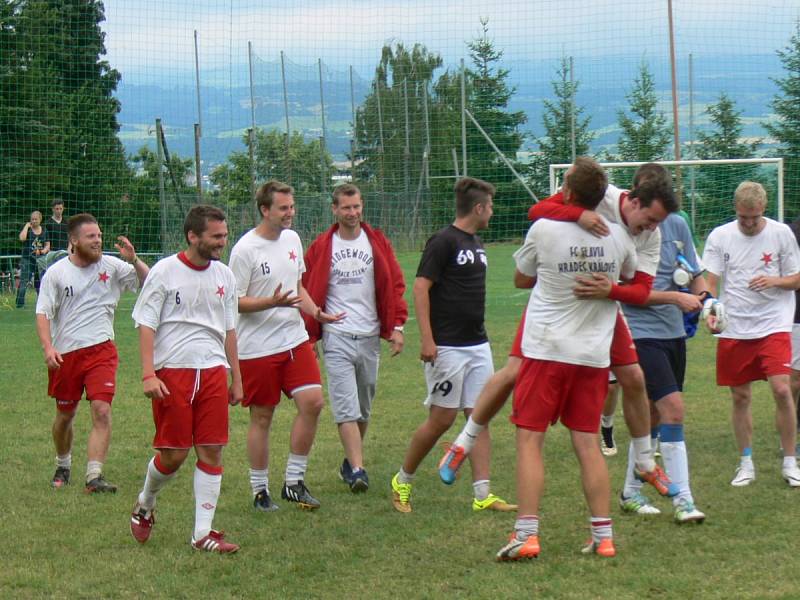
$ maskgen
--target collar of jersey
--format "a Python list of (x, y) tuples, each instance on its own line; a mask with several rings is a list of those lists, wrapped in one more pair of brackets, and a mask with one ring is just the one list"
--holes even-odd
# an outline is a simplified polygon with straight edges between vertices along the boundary
[(184, 251), (182, 251), (177, 254), (178, 259), (184, 264), (188, 267), (194, 270), (199, 271), (203, 271), (209, 268), (210, 262), (206, 265), (201, 267), (201, 266), (196, 265), (189, 260)]

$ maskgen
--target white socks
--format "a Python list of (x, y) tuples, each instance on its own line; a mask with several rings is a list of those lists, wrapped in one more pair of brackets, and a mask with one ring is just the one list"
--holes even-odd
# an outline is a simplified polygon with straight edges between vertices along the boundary
[(285, 474), (285, 481), (287, 485), (294, 485), (305, 478), (304, 476), (307, 469), (308, 459), (308, 455), (297, 455), (290, 452), (288, 456), (287, 464)]
[(143, 488), (139, 495), (138, 500), (139, 504), (148, 511), (154, 508), (156, 501), (156, 495), (168, 482), (174, 478), (176, 471), (168, 474), (160, 462), (158, 454), (148, 464), (146, 476)]
[(251, 489), (254, 497), (262, 490), (269, 491), (268, 469), (259, 470), (250, 468), (249, 470), (249, 474)]
[(461, 432), (455, 440), (455, 444), (464, 448), (466, 454), (469, 454), (473, 448), (479, 435), (486, 427), (473, 421), (472, 416), (470, 416)]
[(223, 467), (214, 467), (198, 461), (194, 473), (195, 516), (194, 541), (198, 541), (207, 535), (212, 530), (212, 523), (220, 493)]

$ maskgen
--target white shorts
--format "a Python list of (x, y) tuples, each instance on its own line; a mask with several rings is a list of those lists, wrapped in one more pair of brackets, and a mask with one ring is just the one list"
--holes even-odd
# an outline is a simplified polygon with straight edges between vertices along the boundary
[(457, 347), (437, 346), (437, 359), (433, 363), (425, 363), (424, 367), (428, 393), (425, 403), (426, 407), (433, 405), (445, 408), (462, 409), (472, 409), (482, 389), (494, 372), (490, 343), (486, 342), (475, 346)]
[(791, 336), (792, 353), (791, 368), (794, 370), (800, 370), (800, 324), (793, 324)]

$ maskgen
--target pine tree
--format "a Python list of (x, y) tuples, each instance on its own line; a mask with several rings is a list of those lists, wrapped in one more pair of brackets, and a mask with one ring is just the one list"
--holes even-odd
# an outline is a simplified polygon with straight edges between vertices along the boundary
[(672, 129), (663, 113), (657, 110), (658, 101), (653, 77), (647, 64), (643, 62), (640, 67), (638, 76), (634, 80), (633, 88), (626, 96), (629, 102), (628, 114), (622, 110), (618, 111), (618, 122), (621, 132), (618, 142), (618, 160), (629, 161), (653, 161), (666, 159), (672, 136)]
[[(523, 111), (510, 111), (507, 106), (517, 89), (508, 84), (509, 71), (499, 66), (503, 53), (489, 36), (488, 19), (481, 19), (481, 35), (468, 43), (471, 65), (466, 74), (469, 84), (467, 108), (504, 156), (519, 170), (516, 156), (524, 140), (524, 135), (519, 129), (528, 119)], [(468, 175), (486, 180), (494, 184), (497, 190), (492, 226), (483, 236), (487, 239), (506, 239), (522, 235), (527, 225), (527, 208), (531, 203), (530, 197), (507, 166), (472, 122), (467, 122), (467, 155)]]
[(765, 123), (765, 128), (779, 143), (776, 154), (785, 158), (785, 170), (784, 179), (786, 219), (794, 219), (800, 211), (800, 19), (795, 25), (795, 31), (786, 47), (777, 52), (786, 72), (785, 77), (774, 80), (781, 93), (775, 96), (772, 102), (772, 107), (778, 120)]
[(549, 195), (549, 164), (569, 163), (572, 161), (572, 122), (574, 109), (575, 156), (588, 155), (594, 135), (589, 128), (590, 117), (583, 117), (584, 108), (573, 102), (580, 84), (579, 80), (570, 81), (570, 65), (568, 59), (562, 58), (556, 73), (556, 78), (551, 83), (555, 99), (544, 101), (545, 111), (542, 116), (542, 122), (545, 132), (544, 136), (537, 138), (539, 149), (530, 166), (529, 172), (535, 192), (540, 199)]

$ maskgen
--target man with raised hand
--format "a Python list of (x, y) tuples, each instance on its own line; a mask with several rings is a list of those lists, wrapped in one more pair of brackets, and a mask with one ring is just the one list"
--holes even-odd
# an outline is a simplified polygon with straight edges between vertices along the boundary
[(379, 363), (381, 337), (390, 342), (392, 357), (400, 353), (404, 343), (403, 329), (407, 316), (407, 305), (403, 297), (405, 284), (402, 271), (390, 242), (383, 232), (362, 221), (363, 201), (360, 191), (354, 184), (342, 184), (333, 190), (332, 212), (337, 222), (313, 242), (305, 254), (306, 271), (303, 275), (303, 284), (314, 302), (329, 312), (348, 314), (345, 320), (320, 326), (318, 321), (305, 314), (304, 319), (312, 343), (321, 338), (326, 367), (331, 408), (345, 454), (340, 470), (340, 476), (353, 493), (367, 491), (370, 481), (364, 467), (363, 446), (375, 394)]
[[(235, 279), (231, 270), (219, 260), (227, 242), (228, 232), (225, 214), (214, 206), (198, 205), (189, 210), (184, 223), (187, 249), (163, 259), (153, 267), (134, 307), (132, 316), (139, 330), (144, 395), (151, 398), (155, 432), (153, 447), (158, 451), (148, 464), (143, 487), (134, 506), (130, 520), (130, 532), (138, 542), (145, 543), (151, 536), (157, 495), (172, 480), (194, 446), (197, 461), (194, 472), (195, 522), (190, 544), (197, 550), (222, 554), (235, 553), (240, 547), (225, 539), (223, 532), (211, 528), (219, 497), (223, 471), (222, 452), (228, 441), (228, 405), (238, 404), (243, 396), (237, 351)], [(228, 367), (231, 373), (231, 384), (228, 388)]]
[[(450, 428), (460, 410), (468, 417), (471, 413), (478, 394), (493, 372), (492, 355), (484, 325), (485, 308), (487, 257), (477, 232), (487, 228), (493, 213), (494, 186), (482, 180), (464, 177), (455, 184), (456, 216), (454, 222), (433, 235), (427, 242), (421, 258), (413, 288), (416, 315), (421, 337), (420, 357), (424, 363), (428, 394), (425, 404), (429, 410), (427, 418), (413, 435), (401, 467), (391, 480), (394, 508), (404, 514), (412, 511), (410, 499), (412, 484), (417, 468), (439, 439)], [(493, 510), (508, 511), (516, 509), (490, 492), (490, 442), (488, 431), (484, 430), (478, 437), (471, 459), (474, 497), (473, 510)]]
[(768, 202), (766, 192), (759, 183), (745, 181), (738, 186), (734, 195), (736, 220), (716, 228), (708, 236), (702, 257), (708, 273), (708, 284), (712, 292), (720, 291), (719, 300), (724, 303), (727, 322), (726, 328), (723, 315), (719, 309), (708, 315), (707, 324), (718, 335), (717, 356), (717, 385), (730, 387), (733, 403), (732, 422), (741, 460), (730, 485), (738, 487), (747, 486), (755, 480), (756, 474), (752, 454), (751, 382), (758, 380), (768, 380), (776, 406), (776, 423), (780, 436), (783, 455), (782, 476), (791, 487), (800, 487), (800, 475), (795, 454), (796, 434), (796, 410), (790, 383), (792, 353), (791, 336), (795, 306), (795, 292), (800, 286), (800, 251), (791, 229), (786, 225), (763, 216)]
[(237, 328), (245, 397), (243, 403), (250, 413), (247, 446), (250, 465), (249, 475), (255, 510), (269, 512), (278, 509), (269, 493), (268, 467), (269, 461), (269, 435), (274, 412), (280, 401), (282, 392), (294, 401), (297, 411), (291, 430), (289, 451), (281, 497), (305, 509), (317, 509), (321, 504), (310, 492), (305, 482), (308, 459), (315, 438), (319, 415), (324, 404), (319, 366), (299, 311), (323, 323), (333, 323), (345, 315), (330, 315), (317, 306), (305, 290), (301, 281), (305, 268), (302, 243), (296, 232), (291, 229), (295, 212), (293, 188), (279, 181), (268, 181), (256, 191), (256, 204), (262, 219), (258, 226), (244, 234), (231, 251), (230, 266), (235, 276), (239, 317)]
[[(531, 207), (528, 214), (531, 220), (542, 218), (566, 221), (574, 221), (597, 236), (608, 235), (607, 221), (621, 225), (632, 239), (637, 250), (638, 269), (632, 280), (623, 284), (614, 283), (603, 277), (583, 276), (574, 290), (577, 297), (586, 299), (607, 298), (633, 304), (643, 304), (649, 295), (658, 263), (660, 250), (660, 236), (656, 225), (678, 208), (668, 173), (659, 165), (651, 163), (640, 167), (634, 177), (634, 190), (627, 192), (609, 184), (603, 199), (594, 211), (577, 205), (564, 205), (561, 193)], [(638, 364), (635, 348), (629, 329), (620, 311), (617, 319), (611, 352), (611, 369), (623, 391), (623, 406), (626, 423), (630, 429), (637, 477), (653, 485), (660, 494), (673, 497), (678, 491), (653, 458), (650, 440), (650, 410), (642, 371)], [(506, 365), (490, 379), (477, 401), (474, 412), (455, 442), (449, 446), (439, 465), (440, 478), (446, 483), (452, 483), (465, 457), (471, 450), (478, 435), (505, 403), (512, 391), (521, 365), (520, 341), (523, 327), (521, 322)], [(532, 287), (533, 279), (522, 278), (514, 283), (519, 287)]]
[(126, 290), (135, 291), (148, 274), (148, 267), (136, 257), (135, 249), (125, 237), (119, 236), (116, 246), (123, 260), (102, 253), (102, 233), (96, 220), (91, 214), (81, 213), (69, 219), (68, 236), (73, 248), (68, 258), (55, 264), (45, 273), (36, 307), (37, 332), (43, 348), (49, 381), (48, 394), (56, 400), (56, 416), (51, 430), (56, 450), (56, 469), (51, 485), (57, 489), (70, 483), (73, 437), (73, 423), (79, 403), (85, 391), (91, 409), (92, 423), (87, 446), (88, 458), (85, 487), (87, 492), (116, 492), (117, 487), (105, 479), (103, 470), (111, 439), (111, 405), (115, 393), (118, 356), (114, 342), (113, 318), (121, 293)]
[[(591, 539), (582, 552), (612, 558), (616, 553), (613, 541), (608, 471), (597, 440), (600, 416), (607, 392), (611, 342), (618, 311), (616, 303), (607, 298), (581, 299), (572, 292), (578, 278), (591, 274), (593, 282), (603, 276), (611, 282), (633, 278), (637, 260), (633, 241), (618, 224), (608, 224), (609, 235), (597, 238), (574, 223), (542, 219), (532, 225), (521, 248), (515, 254), (517, 280), (536, 279), (526, 310), (521, 344), (522, 364), (515, 387), (511, 421), (516, 425), (518, 510), (514, 533), (508, 543), (497, 552), (496, 559), (502, 561), (534, 558), (540, 554), (539, 531), (539, 507), (544, 485), (543, 445), (547, 428), (559, 420), (569, 429), (573, 447), (579, 462), (584, 493), (590, 510)], [(592, 210), (603, 199), (608, 179), (599, 164), (586, 157), (578, 157), (565, 176), (563, 192), (565, 205), (575, 205)]]

